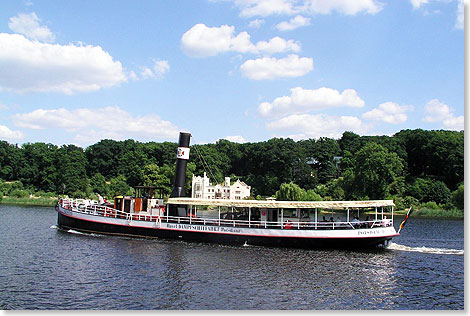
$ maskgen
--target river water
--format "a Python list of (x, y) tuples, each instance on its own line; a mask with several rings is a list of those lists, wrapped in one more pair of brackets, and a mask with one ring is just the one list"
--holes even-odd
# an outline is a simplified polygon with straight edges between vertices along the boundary
[[(98, 309), (233, 310), (360, 310), (378, 309), (395, 310), (464, 309), (464, 220), (423, 219), (411, 217), (399, 237), (394, 238), (390, 249), (379, 251), (307, 250), (247, 246), (236, 247), (168, 240), (114, 237), (59, 230), (56, 226), (57, 216), (53, 207), (21, 207), (0, 205), (0, 309)], [(395, 219), (395, 228), (401, 222)]]

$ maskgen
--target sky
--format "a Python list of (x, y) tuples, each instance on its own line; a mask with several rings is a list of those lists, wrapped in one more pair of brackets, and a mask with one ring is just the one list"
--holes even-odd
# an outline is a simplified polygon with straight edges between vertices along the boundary
[(179, 131), (191, 132), (193, 143), (215, 143), (219, 138), (241, 143), (265, 141), (274, 137), (289, 137), (295, 140), (325, 137), (338, 139), (346, 130), (362, 135), (391, 135), (404, 129), (464, 130), (464, 2), (460, 0), (226, 0), (53, 1), (21, 0), (0, 2), (0, 139), (15, 144), (42, 142), (59, 145), (74, 144), (85, 148), (103, 139), (177, 142)]

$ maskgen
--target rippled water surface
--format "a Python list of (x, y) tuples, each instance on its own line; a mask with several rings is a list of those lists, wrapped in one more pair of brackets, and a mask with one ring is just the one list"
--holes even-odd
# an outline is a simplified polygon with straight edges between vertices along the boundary
[(390, 249), (383, 251), (302, 250), (281, 248), (248, 247), (235, 247), (157, 239), (137, 239), (84, 234), (72, 231), (63, 231), (56, 228), (56, 213), (53, 208), (35, 207), (17, 207), (0, 205), (0, 308), (5, 309), (244, 309), (315, 309), (464, 309), (464, 222), (455, 220), (425, 220), (411, 217), (399, 238), (394, 238)]

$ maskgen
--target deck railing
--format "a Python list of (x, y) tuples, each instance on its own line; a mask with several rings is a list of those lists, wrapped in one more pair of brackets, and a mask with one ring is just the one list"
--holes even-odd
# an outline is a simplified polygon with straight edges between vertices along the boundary
[(293, 229), (307, 229), (311, 230), (338, 229), (356, 229), (380, 227), (393, 226), (393, 221), (379, 219), (375, 220), (352, 222), (343, 221), (331, 222), (297, 221), (285, 221), (284, 223), (269, 221), (241, 220), (231, 219), (206, 218), (196, 217), (182, 217), (163, 215), (163, 216), (125, 212), (103, 205), (98, 204), (96, 201), (80, 199), (61, 199), (59, 202), (63, 208), (76, 212), (95, 216), (125, 219), (129, 221), (141, 221), (156, 222), (157, 224), (166, 223), (191, 224), (195, 225), (249, 228)]

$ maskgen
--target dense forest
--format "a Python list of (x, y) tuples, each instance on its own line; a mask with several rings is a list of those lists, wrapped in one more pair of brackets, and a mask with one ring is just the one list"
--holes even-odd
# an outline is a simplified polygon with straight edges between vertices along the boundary
[[(295, 141), (288, 138), (274, 138), (263, 142), (238, 144), (222, 139), (213, 144), (193, 145), (187, 172), (187, 192), (190, 192), (192, 174), (201, 175), (205, 170), (213, 183), (222, 183), (224, 175), (242, 180), (252, 187), (253, 198), (275, 196), (280, 200), (296, 199), (301, 200), (321, 200), (394, 199), (399, 209), (414, 204), (432, 203), (444, 209), (463, 209), (464, 163), (464, 132), (446, 131), (429, 131), (417, 129), (401, 131), (392, 136), (360, 136), (351, 132), (345, 132), (340, 139), (323, 138)], [(0, 141), (0, 197), (7, 196), (51, 195), (66, 194), (72, 197), (95, 197), (97, 193), (110, 198), (117, 194), (132, 194), (132, 185), (150, 185), (158, 187), (163, 195), (168, 195), (171, 190), (174, 173), (177, 144), (169, 142), (158, 143), (154, 142), (143, 143), (132, 140), (120, 141), (106, 139), (84, 149), (73, 145), (58, 146), (44, 143), (26, 143), (21, 146)]]

